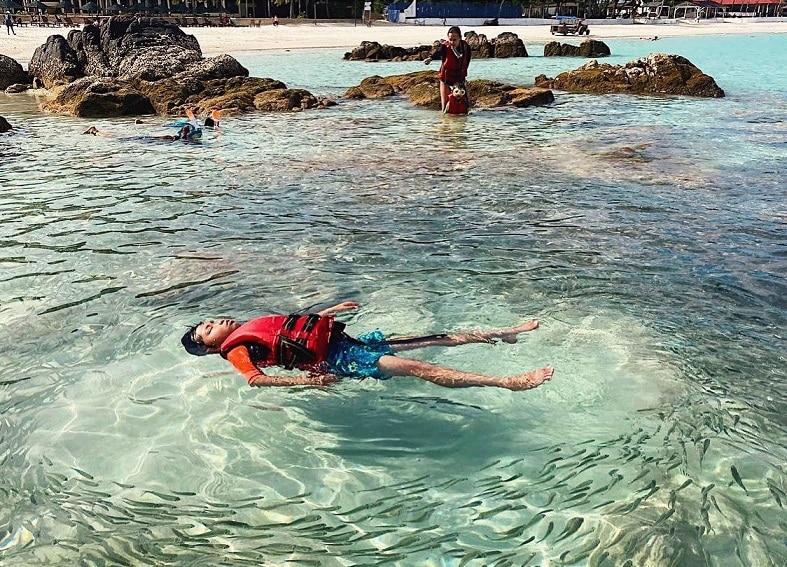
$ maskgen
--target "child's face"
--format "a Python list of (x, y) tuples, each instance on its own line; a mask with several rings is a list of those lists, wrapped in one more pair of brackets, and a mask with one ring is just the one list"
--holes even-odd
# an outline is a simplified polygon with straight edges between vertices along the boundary
[(242, 325), (231, 319), (225, 319), (223, 320), (212, 320), (203, 322), (198, 325), (194, 332), (194, 338), (209, 348), (218, 349), (227, 337)]

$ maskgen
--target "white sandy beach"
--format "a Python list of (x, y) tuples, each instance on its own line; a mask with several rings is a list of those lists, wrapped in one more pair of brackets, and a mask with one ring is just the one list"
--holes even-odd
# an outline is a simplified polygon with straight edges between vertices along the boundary
[[(327, 23), (314, 25), (310, 23), (288, 24), (278, 26), (222, 28), (212, 27), (183, 28), (186, 32), (194, 35), (198, 40), (205, 56), (260, 50), (315, 48), (352, 48), (364, 41), (376, 41), (380, 43), (406, 47), (431, 43), (436, 39), (444, 37), (447, 28), (443, 26), (422, 26), (377, 22), (371, 27), (346, 23)], [(682, 21), (666, 24), (632, 24), (590, 25), (591, 37), (597, 39), (739, 34), (787, 33), (787, 21), (752, 22), (740, 19), (731, 19), (724, 21)], [(27, 66), (36, 48), (51, 35), (68, 35), (69, 28), (16, 27), (17, 36), (0, 35), (0, 54), (6, 55)], [(551, 36), (548, 25), (487, 27), (481, 26), (464, 26), (463, 31), (473, 30), (492, 38), (505, 31), (516, 33), (525, 42), (543, 43), (554, 39), (577, 43), (582, 40), (574, 36)]]

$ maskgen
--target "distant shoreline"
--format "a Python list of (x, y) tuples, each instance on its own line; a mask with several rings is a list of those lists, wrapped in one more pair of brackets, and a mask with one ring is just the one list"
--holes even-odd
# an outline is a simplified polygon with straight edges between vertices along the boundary
[[(295, 24), (286, 23), (277, 27), (267, 24), (260, 27), (185, 27), (183, 31), (196, 37), (206, 57), (252, 51), (327, 48), (341, 48), (352, 49), (364, 41), (376, 41), (380, 43), (405, 47), (428, 44), (445, 36), (446, 27), (376, 22), (370, 27), (357, 23), (322, 23), (318, 20), (316, 25), (313, 21)], [(694, 22), (681, 20), (674, 23), (590, 25), (591, 39), (641, 38), (687, 36), (787, 33), (787, 21), (747, 21), (743, 18)], [(26, 67), (36, 49), (51, 35), (67, 35), (72, 28), (46, 28), (25, 26), (16, 29), (17, 36), (0, 36), (0, 53), (14, 59)], [(462, 32), (472, 30), (491, 39), (504, 32), (514, 32), (525, 42), (544, 43), (555, 40), (563, 42), (579, 43), (586, 37), (551, 35), (548, 25), (524, 25), (520, 26), (463, 26)]]

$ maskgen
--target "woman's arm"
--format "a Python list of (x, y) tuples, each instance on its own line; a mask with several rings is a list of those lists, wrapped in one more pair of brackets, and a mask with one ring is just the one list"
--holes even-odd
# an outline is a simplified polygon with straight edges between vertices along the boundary
[(431, 61), (439, 59), (442, 60), (445, 50), (445, 46), (442, 42), (424, 61), (427, 66)]

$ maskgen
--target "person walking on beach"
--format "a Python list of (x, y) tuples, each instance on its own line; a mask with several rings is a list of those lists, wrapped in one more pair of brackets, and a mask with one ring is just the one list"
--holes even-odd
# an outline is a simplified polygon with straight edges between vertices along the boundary
[(450, 91), (454, 85), (461, 85), (466, 90), (465, 81), (471, 57), (471, 50), (469, 44), (461, 38), (461, 29), (457, 26), (452, 26), (448, 29), (447, 40), (442, 41), (436, 50), (423, 61), (428, 66), (432, 60), (441, 59), (441, 64), (438, 74), (440, 82), (441, 110), (445, 109), (448, 102)]
[(9, 11), (7, 11), (4, 17), (4, 22), (7, 28), (8, 35), (16, 35), (14, 28), (14, 21), (13, 17)]
[[(242, 323), (229, 319), (203, 321), (191, 326), (180, 340), (187, 353), (197, 356), (219, 354), (230, 362), (246, 379), (251, 387), (276, 386), (325, 385), (343, 378), (366, 378), (387, 379), (393, 376), (412, 376), (446, 387), (494, 386), (511, 390), (525, 390), (534, 388), (551, 379), (555, 369), (549, 366), (511, 376), (495, 377), (462, 371), (418, 360), (397, 356), (398, 352), (428, 347), (447, 347), (476, 343), (494, 343), (498, 340), (511, 344), (518, 342), (518, 335), (538, 328), (538, 321), (527, 321), (516, 326), (502, 329), (467, 331), (435, 335), (385, 338), (381, 331), (373, 331), (354, 338), (344, 332), (345, 325), (336, 321), (333, 314), (359, 308), (358, 302), (346, 301), (313, 314), (267, 315)], [(292, 376), (268, 376), (261, 369), (271, 366), (303, 370), (308, 374)]]

